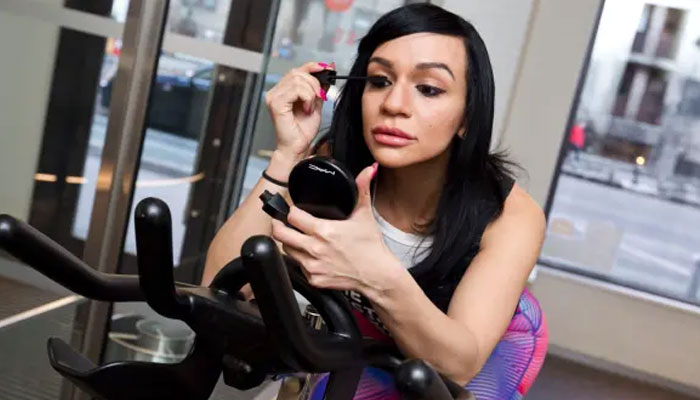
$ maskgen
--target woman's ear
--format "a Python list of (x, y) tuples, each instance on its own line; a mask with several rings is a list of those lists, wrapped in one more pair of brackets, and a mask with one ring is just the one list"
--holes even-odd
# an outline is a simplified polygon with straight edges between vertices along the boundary
[(467, 132), (467, 123), (465, 122), (463, 122), (460, 126), (457, 131), (457, 135), (462, 141), (465, 137)]

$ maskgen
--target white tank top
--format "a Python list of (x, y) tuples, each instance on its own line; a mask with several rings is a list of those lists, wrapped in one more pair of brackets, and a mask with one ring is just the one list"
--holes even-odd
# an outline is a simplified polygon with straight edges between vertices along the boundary
[(428, 256), (433, 240), (432, 236), (426, 236), (409, 233), (400, 230), (389, 223), (379, 214), (372, 203), (373, 213), (382, 233), (384, 242), (387, 246), (400, 261), (405, 268), (410, 268), (417, 264)]

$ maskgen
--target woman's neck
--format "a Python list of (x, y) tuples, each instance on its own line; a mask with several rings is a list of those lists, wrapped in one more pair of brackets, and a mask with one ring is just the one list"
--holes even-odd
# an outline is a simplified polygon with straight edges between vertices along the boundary
[(435, 215), (440, 195), (444, 184), (448, 158), (439, 156), (435, 158), (425, 162), (398, 169), (380, 168), (377, 177), (377, 185), (375, 195), (375, 206), (379, 214), (392, 225), (405, 232), (414, 233), (421, 233), (418, 228), (431, 222)]

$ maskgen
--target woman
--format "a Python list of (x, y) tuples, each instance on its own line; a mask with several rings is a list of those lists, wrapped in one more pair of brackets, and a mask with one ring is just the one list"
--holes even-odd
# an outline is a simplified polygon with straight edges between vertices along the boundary
[[(378, 20), (362, 40), (350, 75), (385, 76), (385, 83), (357, 83), (350, 80), (342, 91), (324, 148), (355, 173), (360, 201), (348, 221), (321, 220), (293, 207), (287, 220), (302, 232), (288, 228), (263, 214), (258, 196), (264, 190), (281, 191), (274, 181), (286, 181), (292, 167), (311, 153), (310, 144), (318, 132), (325, 91), (310, 74), (331, 67), (323, 63), (309, 63), (289, 72), (265, 97), (279, 141), (265, 174), (242, 205), (214, 237), (208, 256), (203, 283), (208, 283), (222, 266), (238, 255), (243, 242), (253, 234), (270, 234), (281, 243), (285, 252), (299, 261), (312, 286), (347, 291), (364, 334), (381, 340), (394, 341), (406, 356), (424, 359), (449, 378), (467, 386), (479, 399), (516, 399), (525, 394), (542, 364), (548, 338), (543, 317), (535, 299), (523, 288), (536, 260), (544, 237), (545, 219), (541, 209), (513, 180), (502, 155), (488, 153), (492, 134), (494, 83), (488, 53), (475, 28), (461, 18), (434, 5), (418, 4), (395, 9)], [(357, 392), (356, 399), (385, 399), (398, 398), (388, 375), (368, 368)]]

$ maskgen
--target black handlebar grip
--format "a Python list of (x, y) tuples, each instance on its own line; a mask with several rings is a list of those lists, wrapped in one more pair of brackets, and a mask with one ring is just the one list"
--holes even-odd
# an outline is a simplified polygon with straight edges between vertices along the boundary
[(414, 359), (403, 362), (396, 372), (396, 384), (404, 399), (411, 400), (452, 400), (454, 398), (437, 372), (423, 361)]
[(139, 286), (138, 278), (134, 276), (124, 275), (107, 274), (98, 272), (60, 245), (33, 227), (6, 214), (1, 214), (0, 219), (0, 247), (15, 257), (49, 278), (76, 293), (92, 299), (104, 301), (143, 301), (144, 297)]
[(137, 255), (140, 285), (148, 303), (154, 310), (165, 317), (181, 319), (187, 312), (188, 308), (186, 302), (179, 299), (175, 286), (173, 268), (172, 233), (171, 220), (169, 208), (162, 200), (155, 198), (147, 198), (140, 201), (135, 210), (135, 224)]
[[(308, 372), (329, 371), (349, 368), (360, 355), (360, 336), (356, 326), (342, 326), (354, 322), (350, 319), (336, 319), (328, 324), (338, 330), (339, 334), (329, 333), (312, 337), (310, 331), (303, 322), (293, 291), (291, 280), (284, 261), (274, 241), (266, 236), (252, 236), (242, 246), (241, 257), (263, 318), (266, 328), (277, 345), (281, 357), (288, 363)], [(332, 309), (333, 305), (324, 306), (323, 302), (330, 303), (335, 302), (331, 296), (320, 296), (311, 303), (319, 309)]]

